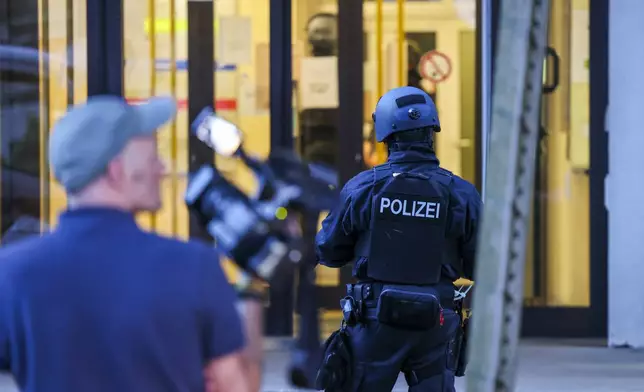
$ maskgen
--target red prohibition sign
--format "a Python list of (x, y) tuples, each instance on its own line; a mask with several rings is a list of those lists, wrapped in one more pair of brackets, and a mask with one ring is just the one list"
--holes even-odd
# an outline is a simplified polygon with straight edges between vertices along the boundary
[(451, 61), (444, 53), (434, 50), (426, 53), (422, 56), (418, 66), (420, 75), (426, 79), (436, 84), (445, 81), (450, 76), (452, 69)]

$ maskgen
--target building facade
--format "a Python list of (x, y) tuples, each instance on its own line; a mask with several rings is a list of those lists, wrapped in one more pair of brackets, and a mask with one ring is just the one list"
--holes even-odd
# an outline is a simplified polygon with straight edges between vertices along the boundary
[[(407, 83), (424, 89), (436, 99), (444, 131), (437, 136), (437, 152), (444, 166), (483, 188), (487, 136), (490, 130), (490, 96), (493, 84), (494, 35), (498, 21), (499, 0), (316, 1), (312, 0), (221, 0), (216, 2), (183, 0), (5, 0), (0, 7), (0, 119), (2, 208), (0, 218), (3, 235), (27, 219), (36, 232), (55, 227), (58, 213), (66, 206), (65, 196), (47, 169), (46, 145), (51, 126), (70, 104), (84, 101), (87, 96), (106, 93), (119, 94), (134, 102), (156, 95), (174, 95), (181, 106), (177, 118), (159, 135), (160, 149), (171, 171), (163, 186), (165, 206), (158, 214), (138, 217), (144, 227), (164, 234), (185, 238), (202, 235), (185, 210), (182, 197), (188, 172), (201, 163), (215, 161), (217, 167), (247, 191), (256, 185), (250, 172), (234, 161), (216, 157), (188, 133), (188, 124), (202, 107), (213, 104), (219, 114), (237, 123), (246, 134), (246, 149), (263, 157), (273, 148), (295, 148), (306, 155), (326, 133), (332, 134), (333, 157), (343, 181), (386, 158), (371, 136), (371, 112), (383, 90)], [(525, 336), (607, 337), (608, 215), (605, 206), (604, 180), (608, 170), (608, 140), (604, 125), (608, 93), (608, 1), (596, 0), (552, 0), (542, 105), (542, 123), (526, 274), (523, 332)], [(338, 271), (319, 267), (317, 280), (322, 308), (334, 311), (351, 274), (349, 269)], [(293, 297), (283, 296), (271, 299), (266, 330), (273, 335), (292, 334)], [(227, 272), (235, 279), (235, 268), (227, 262)]]

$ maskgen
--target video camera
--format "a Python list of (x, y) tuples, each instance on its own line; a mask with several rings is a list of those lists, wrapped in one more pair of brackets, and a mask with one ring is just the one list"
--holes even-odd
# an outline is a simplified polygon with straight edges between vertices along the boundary
[(303, 257), (303, 247), (297, 214), (307, 211), (319, 211), (331, 209), (338, 201), (337, 175), (332, 169), (319, 165), (307, 164), (298, 158), (292, 150), (273, 151), (265, 162), (247, 155), (242, 146), (242, 132), (233, 124), (218, 116), (207, 107), (197, 117), (191, 127), (195, 136), (222, 156), (239, 158), (254, 172), (260, 186), (255, 196), (249, 197), (220, 174), (214, 165), (206, 164), (190, 175), (185, 195), (185, 201), (189, 209), (201, 222), (216, 242), (217, 248), (245, 271), (271, 284), (279, 285), (292, 278), (291, 274)]

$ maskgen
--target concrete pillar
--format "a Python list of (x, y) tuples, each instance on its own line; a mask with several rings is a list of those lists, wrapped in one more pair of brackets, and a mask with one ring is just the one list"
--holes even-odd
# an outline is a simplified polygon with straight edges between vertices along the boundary
[(609, 134), (609, 173), (606, 184), (606, 203), (609, 214), (608, 288), (609, 296), (609, 346), (629, 346), (635, 348), (644, 348), (644, 257), (644, 46), (637, 43), (644, 35), (644, 0), (611, 0), (609, 7), (609, 106), (607, 118), (607, 127)]

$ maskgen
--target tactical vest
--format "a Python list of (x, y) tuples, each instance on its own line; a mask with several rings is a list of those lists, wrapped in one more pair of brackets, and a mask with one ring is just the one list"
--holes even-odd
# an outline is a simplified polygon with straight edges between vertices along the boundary
[(414, 173), (394, 173), (389, 164), (373, 167), (374, 177), (370, 229), (359, 239), (355, 254), (367, 257), (367, 276), (374, 280), (393, 283), (416, 285), (428, 285), (437, 284), (440, 279), (446, 245), (446, 231), (450, 197), (451, 173), (443, 169), (439, 169), (426, 174)]

